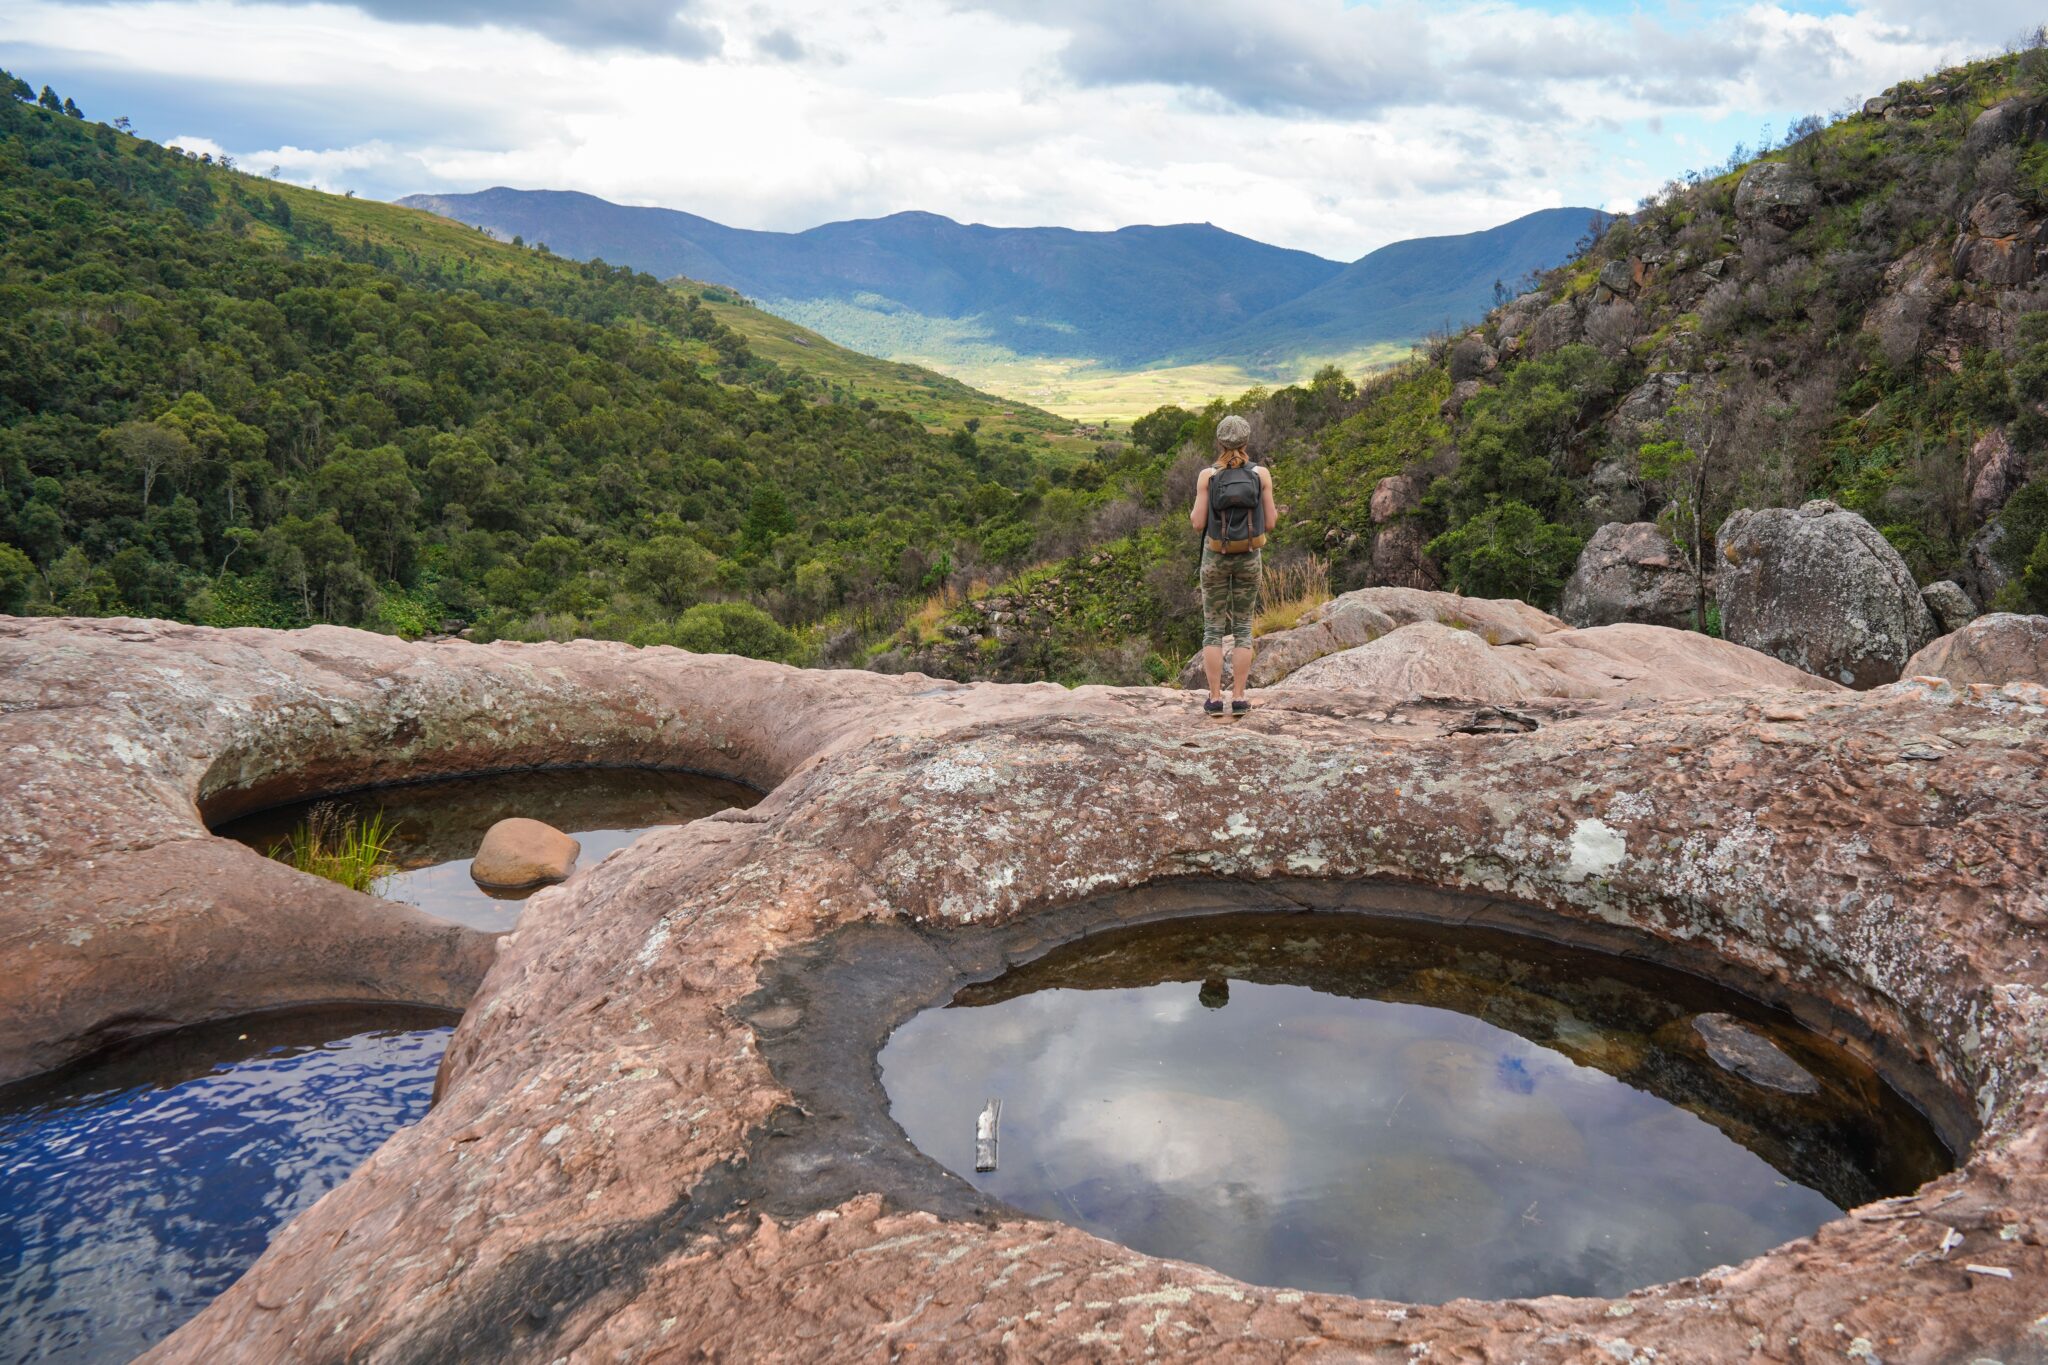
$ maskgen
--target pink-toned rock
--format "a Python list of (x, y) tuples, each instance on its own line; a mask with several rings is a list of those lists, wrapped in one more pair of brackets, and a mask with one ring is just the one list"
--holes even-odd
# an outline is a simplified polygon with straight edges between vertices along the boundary
[(1426, 489), (1426, 479), (1413, 473), (1384, 476), (1375, 485), (1370, 501), (1370, 517), (1375, 524), (1381, 524), (1419, 509)]
[(487, 832), (470, 867), (471, 878), (480, 885), (493, 890), (520, 890), (564, 880), (573, 868), (581, 848), (578, 840), (544, 822), (518, 816), (497, 821)]
[(1941, 637), (1913, 655), (1905, 667), (1906, 676), (1937, 676), (1957, 684), (2003, 684), (2015, 681), (2048, 684), (2048, 616), (1995, 613), (1978, 618), (1951, 634)]
[[(707, 1359), (1417, 1359), (1504, 1362), (1817, 1360), (1866, 1340), (1890, 1363), (2034, 1359), (2048, 1269), (2048, 961), (2048, 689), (1909, 681), (1864, 693), (1779, 691), (1552, 708), (1533, 734), (1445, 735), (1447, 708), (1331, 689), (1275, 690), (1238, 726), (1203, 726), (1184, 697), (1156, 689), (961, 686), (610, 645), (413, 645), (347, 630), (216, 632), (144, 622), (0, 621), (0, 954), (0, 1057), (16, 1069), (73, 1052), (92, 1028), (220, 1011), (242, 977), (281, 976), (280, 1000), (336, 986), (345, 949), (368, 987), (395, 993), (461, 964), (400, 969), (430, 927), (366, 897), (297, 905), (306, 881), (285, 869), (254, 899), (238, 884), (266, 860), (203, 833), (197, 815), (378, 779), (570, 761), (664, 762), (774, 786), (761, 804), (654, 834), (537, 899), (496, 956), (445, 1057), (436, 1105), (277, 1235), (248, 1273), (148, 1357), (152, 1362)], [(1957, 1172), (1748, 1261), (1626, 1297), (1396, 1305), (1250, 1284), (987, 1205), (908, 1148), (864, 1066), (821, 1073), (781, 1039), (809, 1028), (873, 1027), (916, 1002), (852, 994), (838, 1016), (812, 968), (859, 935), (858, 981), (881, 985), (895, 962), (954, 972), (952, 953), (1033, 949), (1098, 925), (1214, 909), (1222, 890), (1191, 875), (1273, 887), (1281, 905), (1338, 906), (1351, 894), (1446, 924), (1499, 921), (1725, 971), (1896, 1065), (1963, 1154)], [(1624, 625), (1484, 647), (1519, 667), (1561, 649), (1633, 658)], [(327, 934), (320, 916), (357, 904), (378, 911)]]
[(2028, 462), (2024, 454), (2014, 450), (2004, 428), (1994, 427), (1984, 432), (1973, 445), (1966, 463), (1965, 480), (1972, 517), (1980, 521), (1986, 520), (1998, 511), (2013, 493), (2027, 482)]
[(1839, 692), (1839, 686), (1757, 652), (1694, 632), (1640, 624), (1620, 624), (1576, 630), (1565, 628), (1525, 641), (1493, 645), (1476, 632), (1421, 621), (1401, 628), (1369, 644), (1319, 659), (1274, 685), (1275, 690), (1340, 689), (1365, 692), (1395, 701), (1413, 698), (1455, 699), (1498, 704), (1548, 699), (1621, 700), (1685, 700), (1763, 689), (1803, 692)]
[(1435, 590), (1443, 581), (1442, 569), (1428, 551), (1429, 537), (1418, 522), (1412, 519), (1402, 519), (1382, 526), (1374, 533), (1370, 557), (1371, 581), (1376, 585), (1422, 590)]
[[(1278, 682), (1314, 660), (1376, 640), (1400, 627), (1419, 622), (1445, 623), (1456, 629), (1475, 631), (1485, 640), (1497, 643), (1526, 643), (1564, 627), (1557, 619), (1519, 601), (1469, 598), (1451, 593), (1406, 587), (1380, 586), (1348, 592), (1304, 613), (1295, 627), (1256, 638), (1251, 686), (1264, 687)], [(1206, 687), (1199, 650), (1186, 662), (1179, 681), (1184, 688)], [(1232, 662), (1226, 651), (1226, 678)]]

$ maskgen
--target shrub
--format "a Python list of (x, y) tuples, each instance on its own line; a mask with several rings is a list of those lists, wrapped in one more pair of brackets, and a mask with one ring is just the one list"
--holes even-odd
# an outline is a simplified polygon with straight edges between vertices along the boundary
[(1535, 604), (1553, 603), (1575, 564), (1584, 540), (1566, 527), (1545, 521), (1539, 512), (1523, 503), (1510, 500), (1493, 506), (1431, 542), (1427, 549), (1444, 565), (1454, 590), (1467, 595), (1495, 598), (1519, 598)]

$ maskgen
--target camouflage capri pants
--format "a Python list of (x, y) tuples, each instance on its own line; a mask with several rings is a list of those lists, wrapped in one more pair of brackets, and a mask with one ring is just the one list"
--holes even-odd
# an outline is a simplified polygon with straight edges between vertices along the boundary
[(1251, 648), (1253, 640), (1253, 618), (1256, 611), (1260, 581), (1262, 552), (1257, 550), (1236, 554), (1221, 554), (1205, 547), (1202, 554), (1199, 579), (1202, 598), (1204, 624), (1203, 647), (1220, 646), (1225, 636), (1234, 636), (1237, 648)]

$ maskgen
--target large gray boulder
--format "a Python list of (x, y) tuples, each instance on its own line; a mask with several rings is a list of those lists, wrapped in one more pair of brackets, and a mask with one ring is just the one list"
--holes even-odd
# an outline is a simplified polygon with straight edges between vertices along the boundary
[(2048, 616), (1996, 613), (1980, 617), (1953, 633), (1943, 636), (1912, 656), (1906, 667), (1906, 676), (1938, 676), (1957, 684), (1984, 683), (1999, 685), (2017, 681), (2048, 684)]
[(2001, 146), (2037, 139), (2048, 132), (2048, 102), (2015, 97), (1989, 107), (1975, 118), (1965, 137), (1965, 153), (1972, 157), (1982, 156)]
[(1942, 580), (1928, 585), (1922, 589), (1922, 598), (1934, 618), (1938, 634), (1944, 635), (1960, 630), (1976, 618), (1977, 610), (1964, 588), (1954, 581)]
[(1762, 162), (1745, 174), (1737, 189), (1734, 206), (1737, 217), (1745, 222), (1765, 223), (1789, 231), (1805, 222), (1819, 202), (1819, 194), (1814, 182), (1788, 162)]
[(1585, 545), (1573, 574), (1564, 587), (1558, 613), (1567, 623), (1580, 628), (1634, 621), (1682, 629), (1694, 624), (1694, 579), (1663, 530), (1651, 522), (1615, 523), (1602, 526)]
[(1936, 624), (1907, 565), (1892, 546), (1864, 518), (1824, 499), (1800, 507), (1735, 511), (1723, 524), (1717, 542), (1717, 594), (1724, 638), (1858, 689), (1897, 681), (1909, 657), (1936, 636)]

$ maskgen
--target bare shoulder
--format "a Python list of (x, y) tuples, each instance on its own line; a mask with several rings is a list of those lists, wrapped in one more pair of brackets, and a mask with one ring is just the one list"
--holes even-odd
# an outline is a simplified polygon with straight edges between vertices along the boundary
[(1197, 486), (1198, 488), (1208, 483), (1211, 479), (1215, 471), (1214, 466), (1206, 466), (1198, 473)]
[(1265, 465), (1255, 466), (1257, 476), (1263, 486), (1270, 488), (1272, 481), (1271, 472)]

